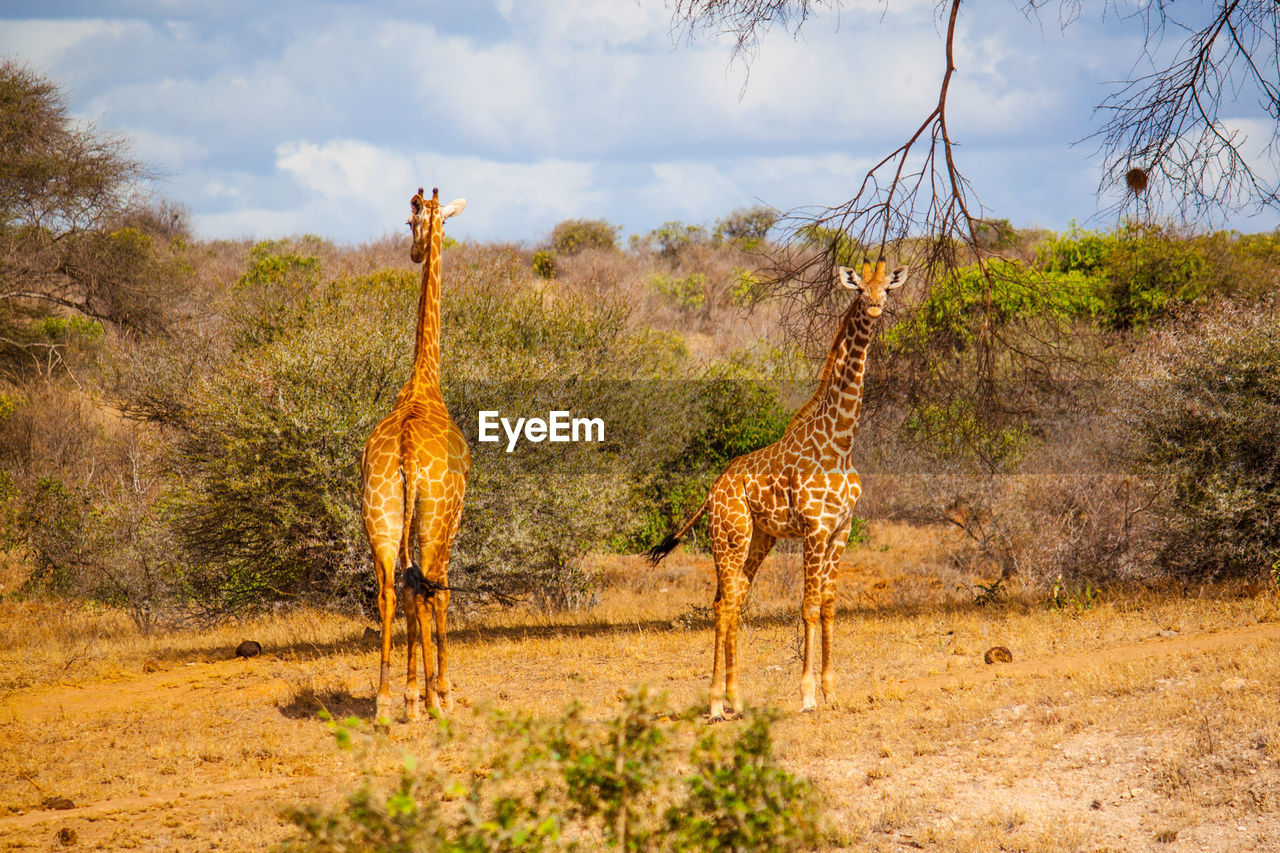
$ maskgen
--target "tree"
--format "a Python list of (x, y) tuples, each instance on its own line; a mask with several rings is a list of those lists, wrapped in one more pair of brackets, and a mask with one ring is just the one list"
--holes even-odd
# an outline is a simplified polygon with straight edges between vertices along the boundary
[[(126, 141), (72, 120), (57, 85), (8, 59), (0, 62), (0, 314), (15, 317), (56, 306), (116, 325), (149, 330), (161, 326), (161, 312), (154, 286), (164, 273), (155, 250), (156, 216), (163, 212), (164, 237), (181, 222), (180, 210), (148, 211), (143, 186), (148, 174), (142, 164), (128, 157)], [(32, 342), (8, 339), (9, 345), (30, 346)]]
[[(1192, 220), (1252, 205), (1267, 206), (1280, 201), (1280, 179), (1256, 173), (1243, 153), (1244, 135), (1223, 122), (1223, 107), (1255, 98), (1270, 117), (1280, 120), (1280, 6), (1272, 0), (1218, 0), (1202, 4), (1174, 4), (1172, 0), (1155, 0), (1126, 10), (1102, 3), (1103, 11), (1141, 23), (1146, 37), (1131, 80), (1124, 81), (1096, 108), (1105, 120), (1096, 134), (1103, 162), (1101, 192), (1118, 189), (1145, 212), (1175, 212)], [(936, 105), (906, 141), (869, 169), (853, 199), (818, 216), (827, 224), (837, 222), (863, 245), (884, 245), (923, 233), (936, 235), (935, 252), (953, 237), (972, 247), (979, 242), (976, 228), (985, 220), (959, 167), (947, 120), (949, 87), (953, 74), (957, 19), (965, 0), (944, 0), (937, 5), (945, 31), (943, 65)], [(776, 26), (796, 34), (817, 10), (842, 8), (843, 0), (675, 0), (674, 25), (688, 33), (712, 29), (733, 39), (733, 57), (755, 54), (761, 34)], [(1063, 27), (1080, 17), (1080, 0), (1056, 0)], [(1027, 17), (1035, 20), (1054, 0), (1017, 0)], [(1273, 158), (1280, 153), (1280, 123), (1273, 130), (1265, 148)]]
[[(960, 0), (940, 0), (936, 9), (944, 35), (937, 100), (908, 137), (864, 173), (854, 197), (835, 207), (789, 214), (790, 242), (762, 272), (762, 285), (784, 301), (784, 321), (807, 343), (822, 341), (839, 307), (833, 300), (833, 266), (854, 246), (871, 258), (891, 256), (912, 266), (926, 289), (973, 261), (981, 272), (974, 328), (963, 370), (951, 371), (927, 346), (917, 354), (927, 373), (955, 377), (948, 392), (973, 404), (972, 411), (986, 422), (1017, 415), (1019, 389), (1001, 377), (1056, 375), (1065, 363), (1059, 353), (1065, 327), (1027, 333), (997, 321), (1000, 291), (1052, 287), (1052, 282), (1026, 277), (1001, 278), (1006, 266), (989, 264), (991, 229), (999, 230), (1000, 220), (988, 219), (963, 172), (948, 114), (959, 14), (983, 7)], [(1253, 170), (1242, 149), (1246, 139), (1223, 120), (1227, 106), (1254, 98), (1271, 117), (1280, 121), (1280, 5), (1271, 0), (1218, 0), (1200, 5), (1153, 0), (1128, 10), (1100, 2), (1101, 11), (1141, 24), (1146, 37), (1131, 80), (1122, 82), (1096, 109), (1104, 120), (1096, 135), (1102, 160), (1101, 196), (1119, 189), (1115, 210), (1146, 217), (1176, 214), (1189, 219), (1212, 219), (1219, 213), (1251, 206), (1272, 206), (1280, 199), (1280, 183)], [(688, 34), (709, 29), (733, 40), (732, 56), (749, 58), (758, 50), (760, 36), (775, 26), (796, 35), (816, 11), (843, 8), (844, 0), (674, 0), (673, 27)], [(1081, 0), (1057, 0), (1063, 27), (1079, 18)], [(1053, 0), (1016, 0), (1031, 21), (1052, 6)], [(1280, 153), (1280, 123), (1276, 124), (1265, 147), (1273, 163)], [(899, 392), (910, 399), (917, 393), (900, 385)]]

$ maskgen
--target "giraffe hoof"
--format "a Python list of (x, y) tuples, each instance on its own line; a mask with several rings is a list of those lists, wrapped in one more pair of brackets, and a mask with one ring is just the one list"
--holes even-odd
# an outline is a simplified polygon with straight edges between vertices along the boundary
[(376, 707), (374, 719), (374, 724), (382, 728), (389, 728), (391, 719), (391, 703), (389, 698), (378, 697), (376, 701)]
[(817, 711), (817, 706), (815, 702), (810, 701), (803, 704), (801, 710), (802, 713), (813, 713)]
[(405, 710), (406, 720), (410, 722), (416, 721), (420, 716), (420, 705), (416, 696), (406, 702)]

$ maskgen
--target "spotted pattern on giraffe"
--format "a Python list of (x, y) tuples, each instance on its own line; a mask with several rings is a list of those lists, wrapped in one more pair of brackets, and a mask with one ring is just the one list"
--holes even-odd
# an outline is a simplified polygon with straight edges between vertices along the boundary
[(705, 512), (709, 512), (710, 537), (716, 572), (715, 631), (709, 710), (712, 719), (723, 719), (727, 710), (742, 710), (738, 678), (737, 636), (742, 606), (760, 565), (779, 537), (803, 541), (804, 583), (801, 612), (805, 630), (804, 661), (800, 685), (803, 711), (817, 709), (815, 661), (819, 641), (822, 652), (821, 686), (827, 702), (835, 702), (832, 638), (834, 625), (837, 565), (847, 542), (861, 481), (849, 457), (860, 416), (867, 351), (875, 320), (882, 314), (889, 291), (906, 283), (907, 269), (901, 266), (886, 277), (884, 262), (864, 265), (861, 275), (847, 267), (837, 269), (838, 283), (857, 294), (842, 319), (814, 395), (796, 413), (778, 442), (734, 459), (716, 481), (703, 504), (681, 528), (648, 553), (654, 564), (672, 550)]
[[(447, 665), (448, 566), (451, 548), (459, 528), (471, 458), (466, 442), (446, 409), (439, 389), (441, 260), (444, 220), (462, 211), (466, 203), (461, 198), (441, 207), (436, 189), (428, 201), (420, 190), (411, 200), (412, 260), (423, 265), (412, 374), (386, 417), (373, 429), (361, 456), (363, 525), (371, 548), (379, 588), (378, 601), (382, 632), (380, 675), (375, 717), (390, 720), (390, 651), (396, 602), (395, 571), (398, 563), (402, 571), (402, 604), (407, 624), (406, 719), (413, 720), (421, 714), (416, 655), (420, 647), (429, 706), (437, 711), (451, 709), (453, 700)], [(431, 653), (434, 626), (435, 656)]]

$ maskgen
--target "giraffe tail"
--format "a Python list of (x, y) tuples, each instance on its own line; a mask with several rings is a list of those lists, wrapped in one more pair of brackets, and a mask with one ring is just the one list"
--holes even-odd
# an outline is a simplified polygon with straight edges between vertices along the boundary
[(401, 472), (403, 478), (404, 498), (404, 521), (400, 551), (400, 560), (404, 573), (404, 583), (413, 589), (415, 593), (420, 593), (424, 579), (421, 568), (413, 559), (412, 542), (415, 529), (415, 518), (417, 506), (417, 469), (402, 467)]
[(664, 540), (647, 551), (646, 556), (651, 566), (655, 566), (675, 548), (698, 520), (710, 507), (711, 499), (709, 494), (700, 507), (685, 523), (679, 530), (667, 536)]

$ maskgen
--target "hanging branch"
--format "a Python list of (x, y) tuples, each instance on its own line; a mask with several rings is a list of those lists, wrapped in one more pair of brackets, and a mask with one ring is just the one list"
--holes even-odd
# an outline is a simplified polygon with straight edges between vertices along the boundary
[[(1116, 198), (1107, 211), (1120, 216), (1133, 204), (1142, 216), (1175, 217), (1190, 222), (1213, 222), (1229, 211), (1270, 206), (1280, 201), (1278, 176), (1260, 174), (1244, 148), (1248, 144), (1274, 165), (1280, 153), (1280, 6), (1273, 0), (1224, 0), (1210, 4), (1178, 5), (1179, 16), (1171, 0), (1155, 0), (1127, 17), (1140, 17), (1144, 28), (1144, 47), (1139, 62), (1150, 69), (1126, 81), (1094, 110), (1105, 122), (1090, 138), (1097, 140), (1102, 161), (1099, 196)], [(1266, 140), (1250, 140), (1241, 128), (1231, 126), (1231, 108), (1254, 99), (1272, 121)], [(1169, 33), (1186, 35), (1172, 49), (1167, 43)], [(1048, 0), (1031, 0), (1025, 7), (1033, 13)]]

